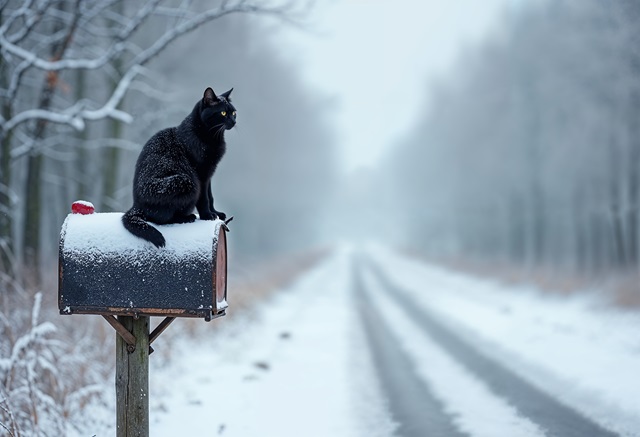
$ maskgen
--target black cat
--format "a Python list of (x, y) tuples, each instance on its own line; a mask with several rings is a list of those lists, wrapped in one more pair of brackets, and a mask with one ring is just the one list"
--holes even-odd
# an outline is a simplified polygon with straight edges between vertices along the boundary
[(142, 150), (136, 164), (133, 186), (133, 207), (122, 216), (123, 226), (131, 233), (152, 243), (157, 247), (165, 247), (165, 240), (162, 234), (147, 222), (158, 224), (183, 223), (193, 222), (196, 217), (193, 213), (194, 207), (198, 212), (201, 220), (225, 219), (227, 215), (214, 209), (210, 180), (226, 149), (224, 138), (224, 131), (233, 128), (236, 123), (236, 110), (229, 99), (232, 89), (217, 97), (212, 88), (207, 88), (202, 99), (197, 102), (193, 110), (179, 126), (161, 130), (149, 139)]

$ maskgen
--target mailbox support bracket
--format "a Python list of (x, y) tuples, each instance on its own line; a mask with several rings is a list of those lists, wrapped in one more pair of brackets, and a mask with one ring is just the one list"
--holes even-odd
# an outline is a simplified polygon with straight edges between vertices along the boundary
[[(135, 352), (136, 338), (120, 323), (121, 322), (112, 315), (102, 315), (105, 320), (114, 328), (116, 332), (127, 344), (127, 349), (129, 353)], [(158, 338), (161, 333), (175, 320), (175, 317), (166, 317), (149, 335), (149, 345)], [(149, 347), (149, 353), (153, 353), (153, 349)]]
[(127, 349), (129, 353), (135, 352), (136, 339), (134, 335), (130, 332), (112, 315), (103, 315), (103, 318), (114, 328), (117, 333), (127, 344)]
[(177, 318), (173, 317), (166, 317), (151, 333), (149, 337), (149, 344), (153, 343), (157, 337)]

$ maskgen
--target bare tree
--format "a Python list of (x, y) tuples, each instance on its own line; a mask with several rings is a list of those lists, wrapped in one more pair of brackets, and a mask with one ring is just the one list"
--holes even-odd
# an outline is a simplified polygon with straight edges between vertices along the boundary
[[(123, 0), (100, 1), (94, 0), (29, 0), (24, 1), (5, 1), (0, 11), (0, 52), (3, 56), (0, 71), (0, 152), (0, 249), (5, 270), (17, 253), (29, 264), (37, 265), (41, 246), (40, 229), (43, 214), (42, 205), (43, 152), (71, 138), (70, 130), (84, 130), (90, 122), (110, 120), (114, 123), (129, 123), (134, 118), (121, 107), (123, 100), (135, 83), (146, 74), (145, 66), (164, 51), (173, 41), (205, 24), (233, 14), (262, 14), (288, 19), (295, 12), (292, 4), (273, 4), (243, 0), (231, 1), (223, 0), (206, 10), (198, 10), (189, 2), (147, 0), (137, 9)], [(76, 86), (69, 81), (81, 74), (92, 91), (78, 100), (79, 94), (69, 92)], [(112, 178), (119, 157), (114, 153), (105, 178)], [(111, 196), (113, 190), (107, 181), (104, 195)], [(14, 244), (18, 236), (22, 237), (22, 245)], [(25, 181), (23, 188), (17, 185), (21, 178)]]

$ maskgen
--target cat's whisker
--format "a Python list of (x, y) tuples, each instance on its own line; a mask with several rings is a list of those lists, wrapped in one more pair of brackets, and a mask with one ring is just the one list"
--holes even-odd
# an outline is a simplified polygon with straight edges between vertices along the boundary
[(211, 131), (220, 126), (224, 126), (224, 123), (221, 123), (217, 124), (213, 126), (210, 129), (209, 127), (209, 131)]
[(223, 133), (225, 129), (224, 123), (214, 134), (214, 138), (215, 137), (219, 135), (221, 136)]

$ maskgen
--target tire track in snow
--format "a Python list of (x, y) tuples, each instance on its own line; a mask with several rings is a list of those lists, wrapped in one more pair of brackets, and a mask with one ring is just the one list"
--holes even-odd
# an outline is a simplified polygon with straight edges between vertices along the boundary
[(425, 382), (437, 398), (441, 400), (447, 412), (454, 417), (454, 424), (462, 431), (473, 437), (515, 436), (522, 437), (545, 437), (545, 432), (533, 422), (519, 414), (516, 408), (490, 390), (487, 385), (454, 359), (419, 326), (410, 319), (392, 297), (387, 295), (371, 274), (365, 270), (365, 283), (368, 296), (375, 307), (384, 309), (381, 314), (393, 336), (412, 362), (420, 379), (417, 383)]
[[(416, 325), (420, 326), (436, 343), (469, 371), (483, 381), (493, 392), (509, 401), (519, 412), (544, 429), (547, 436), (570, 437), (603, 437), (616, 436), (617, 434), (607, 430), (533, 386), (505, 367), (482, 354), (455, 334), (436, 321), (437, 319), (412, 301), (409, 294), (396, 284), (393, 284), (370, 259), (362, 267), (370, 270), (388, 296), (395, 295), (395, 301)], [(362, 297), (366, 302), (366, 296), (363, 292)]]
[(388, 397), (389, 408), (394, 421), (399, 424), (395, 434), (405, 437), (423, 437), (427, 436), (442, 437), (459, 437), (463, 436), (453, 424), (453, 418), (445, 412), (444, 408), (440, 401), (431, 394), (426, 385), (422, 384), (418, 376), (415, 372), (413, 364), (401, 349), (391, 334), (388, 328), (381, 324), (381, 318), (376, 309), (367, 298), (364, 289), (362, 274), (362, 269), (354, 269), (354, 289), (359, 312), (364, 327), (376, 370), (379, 375), (382, 388)]

